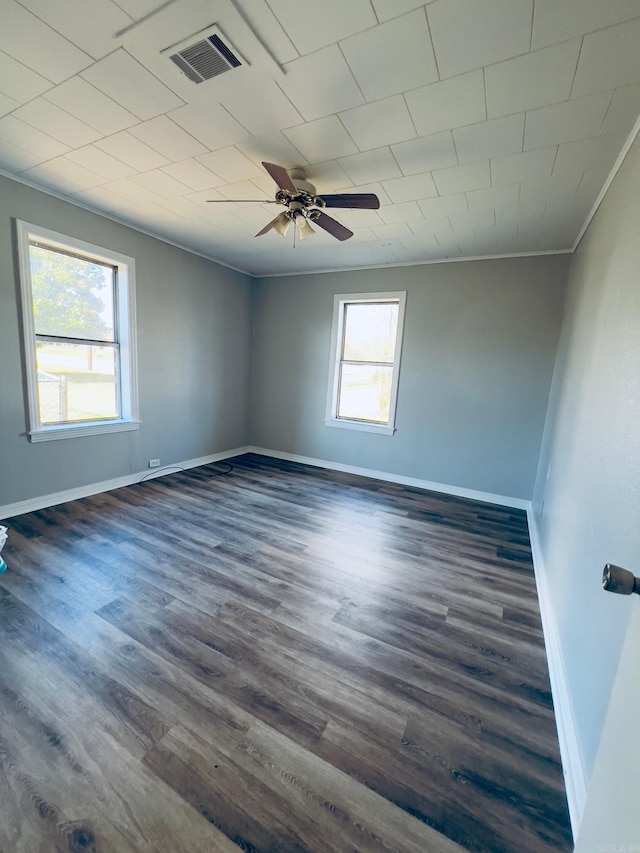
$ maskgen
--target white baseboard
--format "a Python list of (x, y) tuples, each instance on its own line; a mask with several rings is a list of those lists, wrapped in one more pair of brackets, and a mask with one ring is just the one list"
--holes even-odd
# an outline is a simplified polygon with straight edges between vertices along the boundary
[(247, 451), (284, 460), (361, 476), (436, 492), (519, 509), (527, 510), (531, 504), (528, 500), (468, 489), (430, 481), (364, 468), (258, 447), (250, 447)]
[(577, 732), (573, 707), (568, 687), (564, 661), (553, 603), (550, 593), (545, 563), (542, 551), (536, 519), (532, 507), (527, 511), (532, 554), (544, 635), (553, 702), (573, 837), (577, 838), (587, 796), (587, 779), (581, 750)]
[(252, 451), (250, 447), (243, 447), (180, 462), (160, 468), (142, 471), (105, 481), (94, 483), (39, 497), (18, 502), (0, 507), (0, 520), (64, 503), (137, 483), (143, 479), (147, 480), (173, 473), (180, 469), (186, 469), (204, 465), (234, 457)]

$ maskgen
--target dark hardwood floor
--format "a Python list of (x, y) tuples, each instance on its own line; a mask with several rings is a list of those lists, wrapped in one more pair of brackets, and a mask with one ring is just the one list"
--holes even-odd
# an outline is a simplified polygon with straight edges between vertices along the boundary
[(391, 851), (421, 853), (540, 853), (571, 850), (570, 831), (524, 512), (250, 455), (234, 458), (232, 473), (213, 464), (8, 520), (7, 570), (0, 580), (0, 852), (63, 851), (252, 851)]

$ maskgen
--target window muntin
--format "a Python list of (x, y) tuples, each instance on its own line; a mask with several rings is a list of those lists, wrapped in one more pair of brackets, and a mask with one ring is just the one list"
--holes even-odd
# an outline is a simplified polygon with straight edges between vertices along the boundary
[(392, 434), (394, 427), (405, 298), (405, 292), (383, 294), (364, 294), (335, 297), (333, 338), (332, 349), (334, 356), (331, 373), (326, 424), (332, 426), (342, 426)]
[(30, 421), (29, 435), (32, 441), (137, 428), (137, 393), (135, 361), (135, 333), (133, 288), (134, 260), (20, 221), (18, 226), (24, 334)]

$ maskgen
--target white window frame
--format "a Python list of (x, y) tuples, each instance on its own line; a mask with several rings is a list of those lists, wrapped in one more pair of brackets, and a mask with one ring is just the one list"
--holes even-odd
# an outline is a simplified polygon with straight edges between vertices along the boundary
[[(17, 233), (26, 382), (28, 398), (28, 437), (31, 442), (36, 442), (133, 430), (139, 428), (137, 373), (135, 300), (135, 262), (132, 258), (37, 225), (17, 220)], [(36, 337), (33, 310), (29, 246), (32, 241), (46, 247), (111, 266), (115, 268), (115, 310), (119, 351), (118, 365), (120, 418), (59, 424), (42, 424), (39, 417), (36, 351)]]
[[(399, 381), (406, 299), (406, 291), (360, 293), (352, 294), (335, 294), (334, 299), (330, 365), (326, 416), (324, 421), (326, 426), (358, 430), (388, 435), (393, 435), (396, 430), (395, 424), (398, 386)], [(362, 420), (342, 418), (337, 416), (340, 368), (342, 354), (346, 305), (356, 303), (380, 303), (397, 301), (399, 306), (396, 345), (394, 356), (389, 415), (388, 423), (380, 424)]]

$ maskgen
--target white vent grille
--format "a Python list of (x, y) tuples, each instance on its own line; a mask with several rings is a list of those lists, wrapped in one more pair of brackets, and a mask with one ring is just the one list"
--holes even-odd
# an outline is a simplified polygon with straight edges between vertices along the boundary
[(188, 78), (198, 84), (238, 67), (242, 65), (241, 61), (231, 49), (218, 35), (214, 33), (174, 53), (169, 57)]

